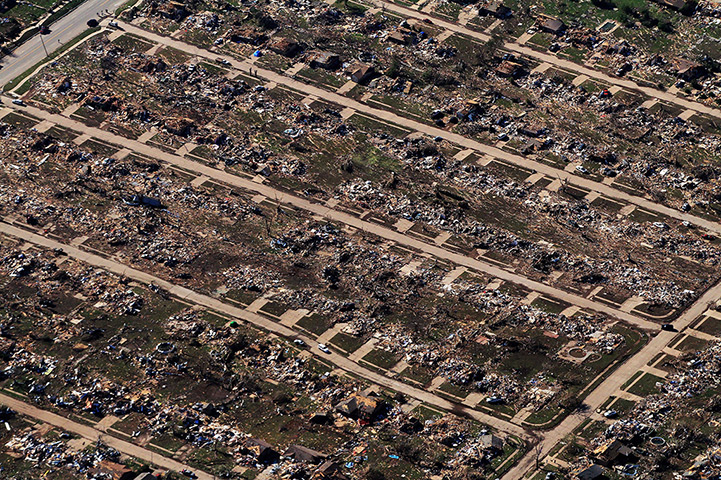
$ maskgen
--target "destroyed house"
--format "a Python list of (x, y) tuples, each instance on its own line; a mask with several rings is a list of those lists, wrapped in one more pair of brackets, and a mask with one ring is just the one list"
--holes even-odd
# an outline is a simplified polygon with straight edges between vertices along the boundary
[(62, 79), (56, 84), (55, 89), (58, 93), (63, 93), (71, 89), (73, 85), (70, 77), (66, 77)]
[(633, 456), (633, 451), (628, 447), (618, 440), (616, 439), (605, 443), (593, 451), (594, 456), (601, 465), (609, 466), (617, 462), (620, 463), (624, 463)]
[(605, 470), (601, 466), (596, 464), (592, 464), (592, 465), (580, 468), (573, 472), (572, 477), (575, 480), (596, 480), (601, 478), (604, 476)]
[(134, 195), (128, 200), (124, 200), (125, 203), (130, 206), (146, 206), (154, 208), (163, 208), (162, 202), (155, 198), (142, 195)]
[(530, 137), (535, 138), (542, 136), (544, 134), (545, 130), (544, 128), (534, 127), (522, 127), (518, 129), (518, 132), (523, 135)]
[(255, 458), (258, 463), (273, 463), (279, 459), (279, 453), (268, 443), (259, 439), (251, 438), (246, 441), (246, 448)]
[(523, 66), (518, 63), (506, 60), (497, 66), (495, 70), (494, 70), (496, 74), (502, 77), (513, 77), (520, 74), (523, 70)]
[(296, 42), (285, 38), (280, 38), (272, 41), (269, 45), (269, 49), (274, 52), (281, 55), (288, 57), (293, 57), (299, 53), (301, 49), (300, 45)]
[(267, 39), (266, 35), (252, 28), (232, 28), (226, 35), (228, 40), (234, 43), (240, 43), (257, 46), (265, 42)]
[(491, 15), (501, 19), (509, 17), (512, 13), (511, 9), (504, 5), (502, 1), (494, 0), (479, 7), (479, 15)]
[(391, 32), (386, 38), (387, 41), (398, 44), (403, 45), (408, 43), (408, 37), (398, 30)]
[(473, 116), (480, 112), (482, 109), (478, 100), (468, 100), (463, 107), (459, 109), (456, 113), (456, 117), (460, 119), (465, 119), (472, 120)]
[(326, 458), (326, 455), (309, 448), (299, 445), (293, 444), (285, 451), (284, 456), (293, 458), (296, 461), (301, 462), (314, 463), (318, 463)]
[(539, 26), (541, 30), (557, 35), (559, 35), (565, 31), (566, 25), (560, 20), (556, 18), (548, 16), (540, 17), (539, 23), (540, 22)]
[(680, 78), (687, 80), (692, 80), (700, 77), (705, 74), (705, 68), (701, 64), (682, 58), (677, 58), (673, 60), (673, 64), (676, 70), (676, 75)]
[(336, 54), (329, 52), (321, 51), (323, 52), (315, 52), (311, 54), (310, 62), (309, 63), (312, 68), (321, 68), (331, 70), (338, 68), (340, 65), (340, 57)]
[(683, 475), (683, 478), (688, 479), (702, 479), (710, 478), (705, 473), (705, 472), (709, 466), (718, 465), (721, 461), (721, 448), (716, 447), (712, 450), (705, 453), (701, 453), (694, 459), (694, 463), (689, 467)]
[(189, 118), (186, 117), (182, 118), (169, 118), (165, 120), (164, 127), (169, 133), (179, 136), (184, 137), (188, 137), (196, 130), (196, 126), (194, 121)]
[(311, 478), (314, 480), (343, 480), (348, 479), (342, 472), (338, 464), (332, 461), (326, 461), (318, 467)]
[(504, 443), (502, 439), (492, 434), (481, 435), (480, 439), (481, 445), (486, 449), (491, 451), (502, 452)]
[(532, 138), (522, 146), (520, 150), (522, 154), (529, 154), (535, 151), (540, 150), (544, 147), (544, 143), (537, 139)]
[(336, 405), (336, 411), (350, 418), (357, 418), (369, 421), (376, 417), (382, 409), (383, 405), (381, 401), (370, 397), (358, 394), (355, 394)]
[(412, 18), (407, 19), (405, 24), (411, 31), (420, 32), (424, 31), (428, 24), (432, 24), (431, 20), (423, 20)]
[(687, 2), (684, 0), (654, 0), (659, 4), (670, 8), (676, 10), (682, 10), (687, 7)]
[(310, 415), (309, 422), (313, 424), (319, 424), (326, 425), (332, 423), (332, 417), (329, 411), (320, 411)]
[(375, 73), (374, 67), (361, 62), (357, 62), (352, 64), (346, 69), (346, 73), (350, 76), (351, 80), (357, 83), (361, 84), (366, 82), (370, 80)]
[(93, 109), (105, 111), (118, 111), (120, 108), (121, 102), (118, 98), (113, 96), (97, 95), (89, 95), (84, 98), (81, 104), (84, 106), (90, 107)]
[(136, 476), (134, 472), (125, 466), (117, 463), (106, 460), (102, 460), (97, 466), (89, 470), (88, 474), (98, 477), (102, 477), (114, 480), (133, 480)]
[(135, 477), (134, 480), (156, 480), (159, 478), (149, 472), (144, 472)]
[(186, 9), (184, 4), (180, 2), (171, 1), (169, 2), (163, 3), (153, 7), (152, 6), (151, 13), (155, 13), (165, 18), (178, 21), (183, 19), (191, 13)]
[(15, 341), (12, 340), (5, 337), (0, 337), (0, 358), (5, 359), (10, 358), (14, 349), (15, 345)]
[(4, 13), (12, 8), (16, 5), (16, 0), (3, 0), (1, 1), (0, 2), (0, 13)]
[(132, 63), (131, 69), (141, 72), (146, 73), (162, 72), (166, 70), (167, 66), (163, 60), (159, 58), (147, 57), (135, 59)]

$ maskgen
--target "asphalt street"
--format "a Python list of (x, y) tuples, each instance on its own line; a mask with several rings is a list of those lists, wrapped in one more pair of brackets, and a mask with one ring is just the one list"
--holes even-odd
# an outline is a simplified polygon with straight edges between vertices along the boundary
[(215, 480), (215, 476), (193, 468), (183, 463), (159, 454), (111, 435), (92, 426), (80, 423), (46, 410), (40, 409), (22, 400), (0, 393), (0, 403), (11, 408), (18, 413), (36, 419), (80, 436), (92, 442), (99, 440), (126, 455), (140, 459), (167, 470), (179, 471), (186, 469), (193, 471), (197, 476), (198, 480)]
[[(621, 199), (653, 211), (659, 211), (680, 220), (688, 220), (711, 231), (720, 232), (721, 228), (717, 223), (693, 217), (645, 199), (619, 192), (611, 187), (534, 162), (429, 126), (400, 117), (287, 78), (273, 72), (260, 69), (260, 76), (267, 80), (332, 99), (357, 111), (431, 135), (441, 134), (463, 146), (516, 164), (533, 167), (536, 171), (581, 185), (611, 197)], [(658, 331), (658, 326), (634, 316), (608, 307), (602, 309), (594, 302), (524, 278), (474, 259), (470, 259), (387, 228), (365, 222), (327, 207), (291, 195), (281, 194), (280, 201), (376, 234), (387, 239), (417, 248), (435, 257), (449, 259), (455, 263), (486, 272), (496, 277), (526, 285), (535, 290), (553, 295), (579, 305), (612, 315), (643, 328)], [(658, 332), (645, 348), (629, 359), (586, 397), (585, 402), (589, 407), (588, 412), (572, 414), (554, 428), (540, 435), (543, 455), (555, 444), (571, 432), (610, 396), (617, 392), (621, 385), (660, 351), (676, 333)], [(122, 264), (62, 245), (78, 259), (139, 280), (163, 285), (172, 293), (195, 303), (209, 307), (288, 337), (296, 333), (269, 320), (161, 280)], [(640, 86), (628, 80), (619, 79), (513, 42), (506, 42), (505, 48), (593, 78), (597, 78), (687, 108), (721, 118), (720, 111), (668, 93)], [(87, 28), (86, 21), (104, 10), (114, 11), (125, 0), (90, 0), (54, 24), (51, 33), (42, 38), (49, 54), (82, 33)], [(344, 357), (333, 353), (327, 359), (343, 370), (359, 375), (374, 383), (403, 392), (410, 396), (447, 410), (453, 409), (454, 405), (431, 393), (416, 389), (365, 369)], [(42, 60), (46, 54), (40, 36), (35, 36), (0, 62), (0, 86), (5, 84)], [(202, 168), (187, 159), (166, 153), (163, 160), (230, 184), (240, 184), (270, 198), (279, 193), (267, 185), (257, 184), (208, 167)], [(678, 329), (684, 329), (716, 299), (721, 296), (721, 285), (716, 285), (708, 291), (675, 322)], [(146, 32), (132, 25), (124, 25), (126, 29), (161, 44), (168, 45), (209, 58), (216, 58), (215, 54), (166, 37)], [(506, 432), (528, 437), (522, 428), (504, 421), (469, 410), (466, 414)], [(532, 450), (502, 478), (512, 480), (521, 477), (535, 467), (536, 456)], [(2, 232), (45, 246), (57, 242), (8, 225), (2, 225)], [(462, 33), (484, 41), (490, 37), (455, 24), (434, 19), (434, 23), (457, 33)], [(389, 10), (419, 18), (426, 15), (401, 6), (377, 1)], [(43, 112), (39, 117), (60, 124), (71, 123), (69, 119)], [(230, 64), (242, 71), (248, 71), (250, 63), (228, 58)], [(128, 147), (134, 150), (148, 150), (148, 146), (131, 141)], [(101, 138), (112, 134), (87, 129)], [(142, 457), (145, 452), (126, 452)], [(84, 432), (89, 439), (95, 432)], [(305, 338), (309, 344), (316, 346), (310, 339)]]
[(98, 14), (108, 9), (111, 13), (127, 0), (88, 0), (53, 24), (50, 28), (50, 33), (42, 36), (36, 35), (23, 44), (10, 54), (0, 60), (0, 86), (3, 86), (13, 79), (40, 62), (46, 57), (46, 49), (48, 54), (53, 52), (82, 33), (88, 28), (87, 21), (93, 18), (99, 19)]
[[(490, 277), (502, 279), (580, 307), (615, 317), (647, 330), (659, 330), (659, 324), (591, 299), (560, 289), (548, 284), (530, 279), (477, 258), (453, 252), (433, 243), (421, 240), (392, 228), (363, 220), (358, 217), (299, 196), (289, 194), (264, 184), (208, 166), (181, 156), (169, 153), (135, 140), (119, 137), (113, 133), (81, 124), (75, 120), (28, 105), (21, 109), (41, 119), (88, 134), (95, 138), (106, 141), (112, 144), (123, 145), (132, 151), (146, 155), (221, 182), (261, 194), (278, 202), (296, 207), (329, 220), (342, 223), (349, 226), (428, 254), (436, 258), (448, 260), (457, 265), (483, 272)], [(286, 80), (283, 76), (259, 68), (260, 73), (279, 83)], [(1, 98), (0, 102), (12, 108), (17, 108), (6, 98)], [(298, 82), (296, 87), (304, 86)]]
[(158, 44), (175, 48), (195, 56), (212, 60), (221, 58), (234, 68), (247, 73), (252, 66), (257, 76), (275, 84), (284, 85), (309, 95), (314, 95), (366, 115), (433, 137), (440, 136), (460, 146), (531, 170), (587, 190), (597, 192), (607, 197), (635, 205), (647, 210), (682, 221), (686, 221), (721, 236), (721, 225), (716, 222), (663, 205), (641, 196), (631, 194), (588, 177), (580, 176), (568, 171), (536, 161), (466, 137), (462, 135), (433, 126), (354, 100), (336, 92), (332, 92), (294, 79), (270, 70), (258, 68), (247, 59), (242, 61), (230, 56), (216, 53), (169, 37), (150, 32), (132, 24), (118, 22), (125, 32), (137, 35)]
[(364, 367), (344, 356), (335, 352), (319, 353), (318, 342), (290, 328), (261, 315), (223, 302), (217, 299), (169, 282), (161, 278), (114, 260), (102, 257), (73, 246), (0, 222), (0, 233), (27, 241), (42, 247), (52, 249), (61, 248), (68, 256), (88, 264), (148, 285), (152, 284), (187, 302), (202, 306), (256, 326), (262, 329), (287, 338), (299, 338), (312, 347), (311, 354), (317, 356), (341, 369), (379, 385), (401, 393), (444, 410), (464, 415), (504, 432), (528, 439), (528, 435), (524, 428), (498, 418), (447, 400), (431, 392), (411, 386), (399, 380), (393, 379)]

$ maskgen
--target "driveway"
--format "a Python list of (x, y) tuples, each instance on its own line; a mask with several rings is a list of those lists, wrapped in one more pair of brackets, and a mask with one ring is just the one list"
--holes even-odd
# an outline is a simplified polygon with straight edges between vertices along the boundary
[(331, 363), (343, 370), (365, 379), (375, 384), (388, 388), (444, 410), (465, 415), (501, 431), (525, 438), (529, 438), (525, 429), (514, 424), (449, 401), (423, 389), (413, 387), (407, 384), (361, 366), (344, 356), (333, 352), (321, 354), (317, 347), (318, 342), (282, 324), (253, 312), (223, 302), (217, 299), (174, 284), (154, 275), (141, 271), (119, 262), (93, 254), (79, 248), (0, 222), (0, 233), (24, 240), (35, 245), (50, 249), (60, 248), (70, 257), (88, 264), (147, 285), (153, 284), (186, 301), (252, 324), (257, 327), (286, 338), (300, 338), (311, 347), (311, 354)]
[[(329, 207), (276, 189), (270, 186), (199, 163), (181, 156), (169, 153), (137, 141), (118, 136), (110, 132), (87, 126), (77, 121), (27, 105), (23, 110), (39, 118), (77, 131), (81, 131), (93, 137), (113, 144), (122, 145), (135, 152), (143, 154), (217, 181), (251, 191), (273, 199), (280, 203), (293, 206), (335, 222), (339, 222), (362, 231), (371, 233), (385, 239), (451, 262), (515, 284), (522, 285), (537, 292), (549, 295), (565, 302), (611, 316), (648, 330), (656, 330), (660, 328), (658, 324), (600, 302), (572, 293), (560, 289), (539, 281), (532, 280), (479, 259), (447, 250), (440, 246), (423, 241), (388, 227), (360, 219), (359, 217)], [(11, 107), (15, 108), (6, 97), (2, 102)], [(279, 76), (279, 80), (285, 77)]]
[(54, 413), (36, 407), (28, 403), (7, 395), (0, 393), (0, 403), (11, 408), (18, 413), (38, 420), (53, 426), (78, 435), (92, 442), (100, 439), (107, 445), (125, 454), (145, 461), (167, 470), (172, 470), (178, 472), (184, 469), (188, 469), (196, 473), (199, 480), (215, 480), (216, 477), (174, 460), (108, 434), (91, 426), (79, 423)]

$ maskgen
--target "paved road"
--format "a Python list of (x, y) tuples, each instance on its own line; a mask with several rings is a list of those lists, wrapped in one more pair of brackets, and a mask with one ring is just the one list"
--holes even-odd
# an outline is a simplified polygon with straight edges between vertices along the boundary
[(13, 79), (40, 62), (46, 57), (43, 41), (49, 54), (81, 34), (87, 27), (86, 22), (92, 18), (97, 18), (96, 13), (101, 12), (106, 9), (112, 12), (127, 0), (88, 0), (50, 26), (51, 33), (44, 35), (41, 42), (40, 35), (34, 36), (0, 61), (0, 86), (3, 86)]
[(127, 455), (144, 460), (161, 468), (178, 472), (185, 468), (195, 472), (200, 480), (216, 480), (214, 476), (198, 470), (194, 468), (131, 443), (120, 439), (88, 425), (76, 422), (67, 418), (45, 410), (40, 409), (30, 404), (0, 393), (0, 404), (6, 405), (22, 415), (36, 419), (80, 436), (95, 443), (102, 435), (102, 441), (109, 446)]
[(424, 252), (434, 257), (484, 273), (490, 276), (514, 283), (578, 306), (614, 317), (648, 330), (659, 330), (659, 324), (649, 321), (599, 302), (527, 278), (478, 259), (450, 251), (436, 245), (422, 241), (388, 227), (362, 220), (355, 216), (300, 197), (277, 190), (272, 187), (172, 154), (131, 139), (124, 138), (107, 131), (85, 125), (72, 119), (31, 106), (21, 108), (11, 104), (6, 97), (1, 102), (10, 107), (25, 111), (44, 120), (88, 134), (95, 138), (126, 147), (131, 150), (154, 158), (217, 181), (261, 194), (272, 200), (301, 209), (329, 220), (338, 222), (376, 235), (387, 240)]
[(373, 383), (401, 393), (444, 410), (467, 416), (506, 433), (529, 439), (529, 435), (522, 427), (453, 402), (448, 401), (434, 394), (393, 379), (361, 366), (338, 353), (322, 354), (317, 348), (318, 342), (286, 326), (258, 314), (223, 302), (217, 299), (171, 283), (154, 275), (138, 270), (114, 260), (108, 259), (88, 252), (80, 248), (59, 242), (0, 221), (0, 232), (5, 234), (48, 249), (62, 248), (71, 258), (145, 284), (154, 284), (166, 290), (173, 295), (195, 305), (199, 305), (252, 324), (265, 330), (287, 338), (300, 338), (310, 346), (312, 354), (330, 362), (341, 369), (368, 380)]
[[(542, 52), (513, 41), (506, 41), (502, 48), (551, 64), (576, 73), (600, 80), (611, 85), (615, 85), (626, 89), (639, 91), (650, 97), (657, 99), (721, 119), (721, 110), (709, 107), (701, 103), (686, 99), (680, 96), (651, 87), (644, 87), (629, 79), (612, 76), (605, 73), (556, 56), (549, 53)], [(431, 19), (434, 24), (452, 32), (464, 35), (486, 42), (491, 39), (490, 35), (472, 30), (462, 25), (446, 21), (437, 17), (394, 3), (380, 0), (366, 0), (370, 3), (389, 11), (401, 14), (407, 17), (419, 19)]]
[(508, 42), (503, 46), (507, 49), (565, 69), (583, 75), (600, 80), (611, 85), (615, 85), (626, 89), (639, 91), (646, 95), (686, 109), (689, 109), (721, 119), (721, 110), (707, 106), (701, 103), (681, 97), (671, 93), (650, 87), (644, 87), (629, 79), (616, 77), (556, 56), (548, 53), (540, 52), (529, 47), (513, 42)]
[[(440, 136), (462, 147), (542, 173), (548, 177), (561, 179), (569, 184), (578, 186), (624, 202), (634, 204), (647, 210), (659, 213), (681, 221), (687, 221), (721, 235), (721, 224), (658, 204), (645, 198), (629, 194), (602, 183), (526, 158), (436, 127), (412, 120), (382, 109), (372, 107), (339, 94), (295, 80), (278, 73), (253, 66), (253, 70), (262, 78), (329, 101), (352, 109), (362, 113), (433, 137)], [(236, 69), (247, 72), (252, 65), (249, 61), (240, 61), (229, 56), (222, 55), (167, 37), (150, 32), (134, 25), (119, 22), (126, 32), (138, 35), (156, 43), (176, 48), (196, 56), (213, 60), (223, 58)]]
[[(587, 300), (514, 275), (487, 264), (442, 249), (406, 236), (387, 228), (361, 221), (357, 218), (247, 180), (196, 163), (96, 129), (89, 129), (82, 124), (36, 109), (33, 114), (59, 124), (83, 131), (104, 140), (125, 145), (129, 148), (228, 184), (240, 186), (333, 220), (366, 230), (393, 241), (420, 249), (440, 258), (446, 258), (456, 263), (484, 271), (494, 276), (525, 285), (531, 288), (592, 309), (601, 311), (609, 310), (596, 308), (596, 303)], [(399, 117), (384, 111), (371, 108), (327, 91), (298, 82), (266, 70), (257, 69), (258, 75), (268, 80), (323, 97), (370, 115), (431, 135), (440, 134), (461, 145), (494, 155), (496, 149), (460, 138), (450, 138), (447, 132)], [(662, 332), (638, 354), (628, 361), (587, 397), (586, 402), (593, 410), (599, 406), (642, 366), (661, 350), (674, 335), (667, 332)], [(557, 427), (543, 435), (544, 452), (580, 424), (589, 414), (570, 416)], [(131, 30), (159, 43), (173, 46), (207, 58), (216, 58), (215, 54), (126, 25), (126, 30)], [(683, 328), (705, 309), (707, 303), (721, 295), (720, 286), (708, 292), (687, 311), (676, 323)], [(604, 192), (604, 185), (587, 180), (589, 186), (581, 185), (616, 198), (631, 197), (626, 200), (653, 211), (665, 208), (639, 198), (624, 194), (609, 188)], [(714, 231), (721, 231), (717, 224), (704, 221), (671, 209), (664, 213), (680, 220), (688, 220)], [(522, 472), (533, 466), (534, 458), (529, 454), (505, 478), (519, 478)], [(618, 316), (634, 324), (647, 328), (657, 326), (611, 308), (608, 314)], [(481, 420), (507, 432), (506, 427), (520, 428), (494, 418)], [(393, 380), (372, 372), (368, 372), (380, 378), (370, 380), (393, 389), (399, 389), (387, 383)], [(227, 58), (237, 68), (247, 71), (251, 64)], [(454, 408), (454, 404), (438, 398), (443, 405), (423, 399), (442, 408)], [(519, 157), (509, 159), (507, 153), (499, 151), (499, 157), (516, 164)], [(351, 368), (358, 367), (344, 357), (337, 355), (338, 359), (328, 356), (331, 360), (351, 363)], [(551, 169), (551, 176), (565, 177), (562, 171)], [(519, 159), (524, 166), (536, 164), (525, 159)], [(570, 183), (578, 184), (586, 179), (572, 178)], [(279, 324), (263, 319), (277, 328)], [(180, 287), (169, 286), (171, 291)], [(411, 397), (420, 398), (416, 395), (407, 393)], [(419, 390), (418, 394), (430, 395)], [(545, 172), (540, 167), (535, 170)], [(404, 389), (410, 388), (402, 383)]]
[[(664, 349), (671, 340), (677, 336), (679, 332), (660, 331), (645, 347), (619, 367), (603, 382), (584, 399), (584, 403), (589, 406), (588, 411), (578, 414), (570, 415), (555, 428), (545, 433), (541, 443), (544, 456), (560, 441), (574, 430), (613, 395), (637, 372), (639, 371)], [(688, 308), (674, 323), (677, 330), (682, 331), (709, 308), (709, 306), (721, 297), (721, 281), (710, 289)], [(529, 453), (520, 460), (502, 479), (509, 480), (521, 479), (530, 469), (535, 468), (535, 454)]]
[[(570, 183), (634, 204), (651, 211), (655, 211), (680, 220), (687, 220), (711, 231), (721, 232), (721, 225), (657, 204), (646, 199), (615, 190), (611, 187), (523, 158), (460, 136), (373, 108), (327, 91), (289, 79), (273, 72), (258, 69), (258, 75), (271, 81), (324, 98), (366, 114), (434, 136), (439, 135), (462, 146), (532, 169), (550, 176), (566, 180)], [(589, 407), (589, 413), (570, 415), (557, 427), (544, 434), (542, 444), (544, 453), (573, 430), (612, 395), (635, 373), (661, 351), (676, 334), (672, 332), (660, 332), (648, 345), (621, 366), (598, 387), (586, 397), (585, 402)], [(619, 79), (550, 55), (541, 53), (510, 41), (506, 48), (573, 71), (623, 87), (641, 91), (649, 96), (721, 118), (721, 111), (654, 89), (641, 87), (629, 80)], [(708, 304), (721, 296), (721, 285), (717, 285), (706, 293), (675, 322), (679, 328), (684, 328), (707, 308)], [(128, 30), (162, 44), (169, 45), (208, 58), (218, 57), (213, 53), (129, 26)], [(509, 479), (518, 479), (536, 464), (534, 454), (529, 452), (504, 478)], [(490, 37), (435, 18), (434, 23), (448, 29), (487, 41)], [(427, 18), (422, 13), (393, 4), (384, 4), (385, 8), (417, 18)], [(226, 57), (234, 67), (247, 71), (249, 64)], [(463, 265), (474, 267), (463, 262), (455, 262)], [(544, 291), (534, 286), (533, 290)], [(579, 304), (575, 299), (572, 303)]]

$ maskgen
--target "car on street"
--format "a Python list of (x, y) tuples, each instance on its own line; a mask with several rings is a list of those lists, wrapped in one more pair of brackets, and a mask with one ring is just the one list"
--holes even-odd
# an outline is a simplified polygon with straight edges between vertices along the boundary
[(330, 351), (326, 345), (321, 343), (319, 344), (318, 345), (318, 349), (324, 353), (330, 353)]
[(13, 104), (21, 106), (25, 106), (25, 104), (23, 100), (21, 99), (13, 99), (12, 102)]

